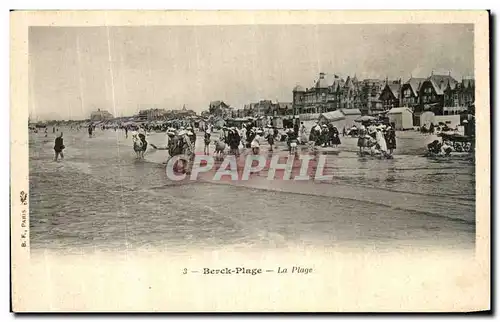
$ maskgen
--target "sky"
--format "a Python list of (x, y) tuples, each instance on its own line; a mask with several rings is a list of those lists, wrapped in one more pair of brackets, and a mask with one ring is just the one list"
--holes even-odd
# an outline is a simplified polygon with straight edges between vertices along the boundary
[(86, 119), (97, 108), (107, 110), (115, 116), (131, 116), (143, 108), (154, 107), (179, 110), (183, 105), (199, 113), (207, 109), (211, 100), (222, 100), (235, 108), (264, 99), (282, 102), (292, 102), (292, 88), (298, 84), (310, 88), (321, 72), (343, 76), (356, 75), (359, 79), (370, 78), (406, 80), (410, 77), (427, 77), (432, 73), (450, 74), (457, 79), (474, 76), (474, 64), (473, 25), (440, 24), (345, 25), (272, 25), (103, 27), (29, 27), (29, 110), (31, 119)]

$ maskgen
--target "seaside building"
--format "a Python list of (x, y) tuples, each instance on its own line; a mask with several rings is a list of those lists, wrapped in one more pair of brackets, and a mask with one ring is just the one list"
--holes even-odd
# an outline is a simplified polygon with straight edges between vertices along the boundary
[(90, 118), (91, 121), (101, 121), (113, 119), (113, 115), (107, 111), (105, 110), (98, 109), (98, 110), (91, 113)]
[(389, 110), (395, 107), (399, 107), (400, 105), (401, 87), (402, 89), (401, 83), (401, 79), (397, 80), (389, 81), (387, 79), (385, 85), (382, 91), (379, 98), (382, 104), (382, 109), (385, 111)]
[(210, 102), (209, 107), (209, 114), (218, 117), (227, 118), (232, 117), (233, 112), (233, 108), (232, 108), (227, 104), (223, 101), (219, 100), (215, 101)]
[(379, 100), (379, 96), (383, 86), (383, 81), (376, 79), (369, 79), (361, 81), (354, 74), (354, 77), (347, 76), (345, 80), (341, 77), (335, 74), (331, 75), (324, 73), (320, 73), (319, 78), (311, 88), (305, 88), (299, 84), (292, 90), (293, 98), (292, 106), (295, 114), (313, 114), (324, 113), (341, 109), (359, 109), (364, 114), (370, 114), (374, 111), (381, 108), (381, 104)]

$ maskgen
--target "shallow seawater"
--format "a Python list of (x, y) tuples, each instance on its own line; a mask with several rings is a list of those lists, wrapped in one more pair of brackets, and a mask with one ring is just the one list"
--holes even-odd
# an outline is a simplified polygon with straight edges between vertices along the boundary
[[(95, 137), (89, 138), (86, 132), (64, 129), (65, 161), (52, 162), (55, 133), (46, 138), (41, 134), (30, 133), (30, 233), (32, 250), (50, 249), (64, 251), (120, 251), (138, 249), (178, 250), (196, 248), (215, 249), (228, 246), (245, 249), (257, 248), (270, 249), (303, 246), (323, 248), (349, 246), (364, 248), (438, 247), (473, 249), (475, 237), (475, 166), (473, 161), (460, 159), (434, 160), (422, 157), (426, 138), (416, 133), (401, 133), (393, 161), (356, 157), (356, 139), (344, 138), (338, 154), (327, 156), (325, 174), (333, 175), (332, 181), (324, 182), (267, 181), (265, 170), (247, 182), (231, 182), (217, 183), (207, 179), (189, 183), (172, 182), (168, 179), (162, 164), (163, 152), (150, 152), (145, 161), (136, 161), (131, 144), (122, 131), (98, 130)], [(151, 144), (164, 145), (164, 134), (154, 133), (147, 138)], [(198, 136), (197, 149), (202, 150), (202, 137)], [(283, 151), (283, 142), (277, 150)]]

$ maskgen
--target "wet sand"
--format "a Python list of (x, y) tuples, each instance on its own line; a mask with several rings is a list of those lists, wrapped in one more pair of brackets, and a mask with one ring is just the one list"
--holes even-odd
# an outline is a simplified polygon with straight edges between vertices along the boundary
[[(425, 150), (425, 137), (417, 133), (398, 133), (398, 147), (393, 160), (360, 159), (356, 155), (356, 139), (342, 137), (338, 155), (328, 155), (326, 173), (334, 175), (329, 182), (267, 180), (266, 170), (245, 181), (231, 181), (215, 182), (206, 176), (197, 181), (186, 184), (173, 182), (166, 177), (162, 152), (148, 151), (145, 161), (137, 161), (130, 142), (121, 131), (97, 131), (96, 136), (90, 139), (85, 131), (75, 132), (65, 129), (66, 160), (53, 163), (53, 137), (44, 138), (41, 134), (30, 134), (30, 221), (31, 247), (35, 250), (49, 249), (66, 252), (121, 251), (151, 248), (176, 251), (195, 248), (216, 249), (229, 246), (242, 249), (308, 247), (320, 248), (353, 247), (364, 249), (388, 249), (405, 247), (473, 249), (475, 237), (475, 193), (474, 164), (469, 160), (431, 160), (421, 156)], [(147, 139), (158, 146), (164, 145), (164, 133), (152, 133)], [(203, 151), (202, 135), (198, 135), (197, 151)], [(275, 153), (283, 154), (284, 143), (279, 143)], [(264, 144), (261, 151), (268, 153)]]

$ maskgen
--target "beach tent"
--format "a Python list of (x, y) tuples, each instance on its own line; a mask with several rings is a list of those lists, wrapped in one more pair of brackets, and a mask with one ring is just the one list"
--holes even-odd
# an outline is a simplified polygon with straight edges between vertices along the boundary
[(323, 124), (327, 124), (341, 120), (345, 120), (345, 116), (340, 110), (336, 110), (334, 111), (323, 113), (321, 113), (318, 118), (318, 121)]
[(355, 120), (361, 116), (361, 112), (359, 109), (355, 108), (350, 108), (348, 109), (346, 108), (339, 109), (343, 114), (345, 118), (342, 120), (336, 121), (334, 125), (341, 131), (344, 128), (348, 129), (355, 125)]
[(435, 113), (430, 111), (426, 111), (420, 114), (420, 127), (427, 126), (427, 128), (430, 128), (430, 124), (436, 123), (435, 122)]
[(396, 107), (388, 111), (387, 115), (391, 124), (394, 124), (395, 129), (398, 130), (412, 129), (413, 127), (413, 114), (412, 112), (409, 108), (405, 107)]

